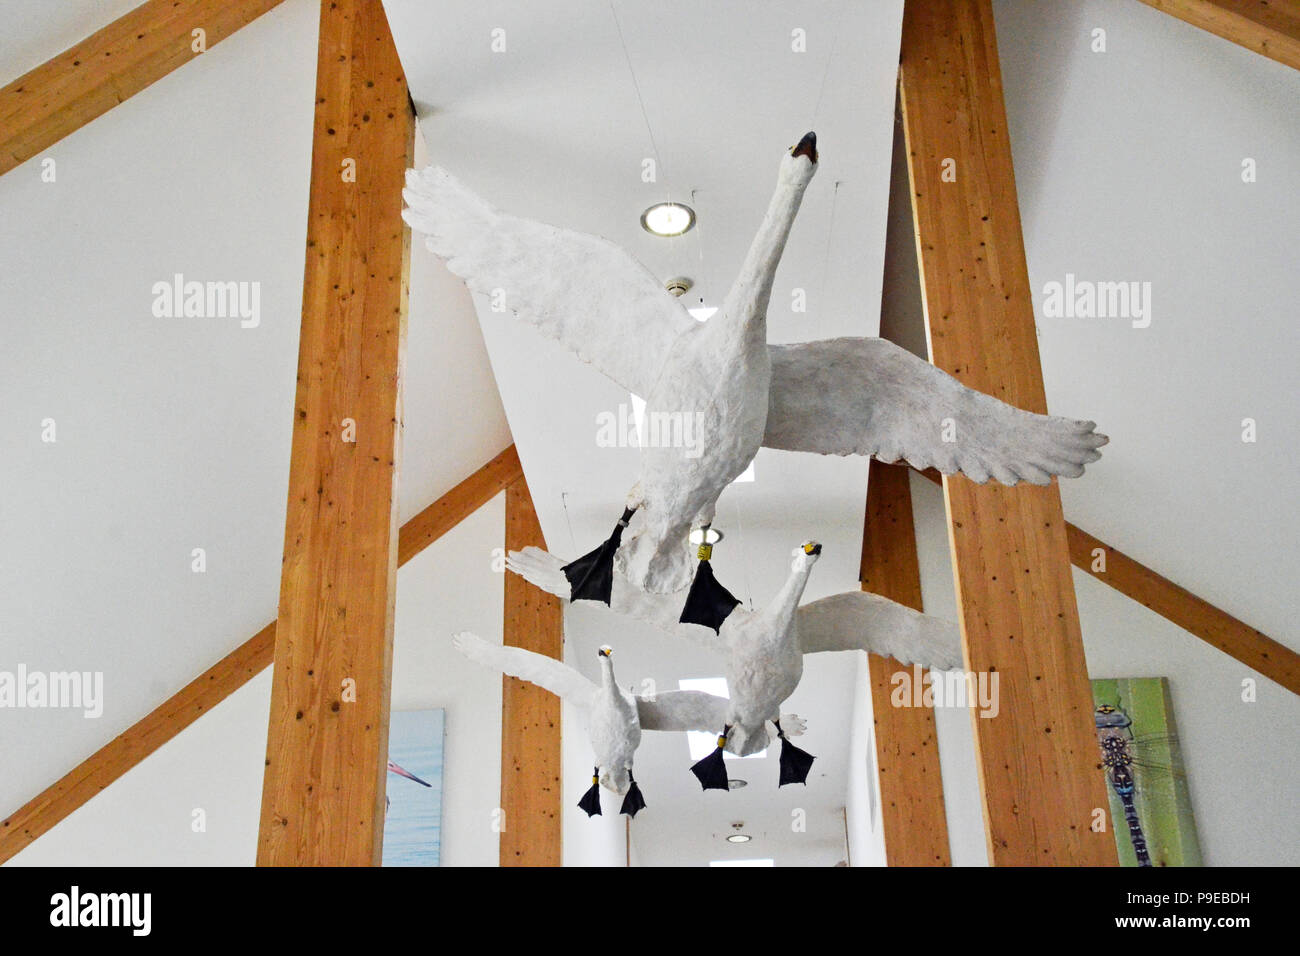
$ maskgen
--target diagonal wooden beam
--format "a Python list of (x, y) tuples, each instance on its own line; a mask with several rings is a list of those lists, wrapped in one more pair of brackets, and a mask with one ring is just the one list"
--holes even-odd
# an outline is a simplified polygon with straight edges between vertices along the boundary
[[(951, 863), (940, 763), (933, 707), (893, 705), (894, 675), (902, 672), (909, 684), (914, 677), (911, 667), (871, 653), (868, 657), (886, 859), (889, 866), (945, 866)], [(870, 465), (860, 578), (862, 588), (923, 611), (920, 577), (908, 471), (872, 459)]]
[[(271, 664), (274, 651), (276, 625), (274, 620), (163, 703), (0, 823), (0, 863), (8, 860), (91, 799)], [(399, 538), (399, 565), (403, 565), (523, 475), (515, 447), (510, 446), (402, 526)]]
[(1300, 0), (1140, 0), (1145, 4), (1294, 69), (1300, 69)]
[(0, 89), (0, 175), (21, 164), (198, 55), (201, 35), (202, 47), (206, 50), (280, 3), (282, 0), (149, 0), (77, 44)]
[(1262, 633), (1177, 585), (1119, 551), (1073, 525), (1066, 524), (1072, 562), (1076, 566), (1169, 620), (1176, 625), (1238, 660), (1294, 693), (1300, 694), (1300, 655)]
[[(1066, 522), (1066, 531), (1072, 564), (1118, 591), (1291, 691), (1300, 695), (1300, 654), (1183, 588), (1071, 523)], [(936, 484), (942, 484), (942, 476), (932, 468), (919, 473)], [(1098, 561), (1099, 550), (1104, 560)]]
[[(1091, 830), (1094, 811), (1108, 805), (1102, 776), (1098, 772), (1091, 699), (1058, 487), (982, 485), (959, 478), (943, 482), (967, 671), (999, 679), (997, 717), (973, 717), (990, 860), (995, 865), (1116, 865), (1116, 849), (1111, 835)], [(1003, 99), (991, 0), (905, 0), (899, 78), (925, 314), (932, 362), (968, 385), (1031, 411), (1046, 412), (1046, 406)]]
[[(502, 706), (501, 801), (505, 825), (500, 835), (499, 860), (502, 867), (562, 866), (561, 704), (559, 698), (541, 687), (504, 675)], [(535, 587), (519, 575), (505, 575), (503, 643), (555, 658), (563, 658), (563, 608), (558, 598)], [(522, 477), (507, 487), (505, 534), (507, 552), (529, 546), (546, 547), (526, 480)]]

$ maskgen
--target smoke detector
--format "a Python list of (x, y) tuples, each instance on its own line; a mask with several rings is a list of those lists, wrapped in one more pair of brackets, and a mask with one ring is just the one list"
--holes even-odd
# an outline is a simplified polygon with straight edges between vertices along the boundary
[(680, 297), (692, 288), (693, 284), (693, 280), (688, 277), (675, 277), (670, 279), (665, 283), (665, 287), (668, 292), (676, 297)]

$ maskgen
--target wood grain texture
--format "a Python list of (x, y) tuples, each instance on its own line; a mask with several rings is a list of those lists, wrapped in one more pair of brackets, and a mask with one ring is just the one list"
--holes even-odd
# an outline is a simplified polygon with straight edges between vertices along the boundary
[[(1092, 725), (1092, 707), (1058, 487), (977, 485), (961, 476), (943, 481), (967, 669), (1000, 675), (999, 716), (973, 719), (991, 862), (995, 865), (1115, 865), (1117, 854), (1109, 833), (1092, 832), (1093, 810), (1107, 806)], [(1046, 412), (1046, 406), (1005, 115), (991, 0), (906, 0), (899, 79), (931, 361), (968, 385), (1031, 411)], [(956, 182), (941, 181), (942, 163), (955, 158)]]
[[(909, 684), (914, 678), (912, 667), (871, 653), (868, 657), (886, 859), (889, 866), (948, 866), (951, 862), (939, 754), (933, 707), (893, 706), (894, 674), (904, 674)], [(908, 471), (872, 459), (870, 465), (860, 578), (862, 588), (922, 611), (923, 604)]]
[[(216, 664), (0, 823), (0, 864), (11, 858), (235, 691), (272, 663), (276, 624), (274, 620)], [(403, 525), (399, 537), (399, 567), (406, 563), (523, 474), (513, 444)]]
[[(410, 236), (400, 214), (402, 177), (412, 162), (414, 126), (406, 84), (380, 0), (332, 0), (321, 7), (306, 264), (285, 540), (258, 856), (259, 865), (379, 865), (382, 849), (393, 618), (398, 538), (396, 496)], [(355, 182), (340, 175), (347, 158), (355, 159)], [(355, 423), (355, 441), (346, 440), (345, 419)]]
[(1300, 695), (1300, 656), (1294, 651), (1177, 585), (1119, 551), (1073, 525), (1067, 524), (1067, 534), (1072, 561), (1076, 566), (1201, 639), (1293, 692)]
[[(500, 836), (500, 866), (562, 866), (561, 704), (559, 698), (544, 689), (510, 676), (503, 676), (501, 775), (501, 806), (504, 811), (504, 829)], [(563, 609), (558, 598), (533, 586), (518, 574), (505, 575), (504, 620), (504, 643), (558, 659), (563, 659)], [(526, 481), (521, 477), (506, 489), (506, 547), (508, 551), (530, 546), (546, 547)]]
[(91, 36), (0, 89), (0, 175), (10, 170), (197, 56), (193, 31), (202, 28), (207, 49), (277, 5), (282, 0), (149, 0)]
[(1140, 0), (1145, 4), (1294, 69), (1300, 69), (1300, 0)]

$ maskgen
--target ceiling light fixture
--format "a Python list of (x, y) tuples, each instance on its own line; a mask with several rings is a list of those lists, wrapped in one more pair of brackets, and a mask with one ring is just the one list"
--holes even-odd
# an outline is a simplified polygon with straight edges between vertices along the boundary
[(694, 211), (689, 207), (679, 203), (665, 202), (656, 204), (645, 210), (640, 219), (642, 227), (652, 234), (664, 237), (672, 237), (684, 234), (694, 226), (696, 217)]
[(701, 300), (701, 305), (687, 310), (690, 315), (698, 321), (702, 322), (706, 321), (718, 311), (718, 307), (710, 307), (703, 305), (703, 300)]
[(745, 787), (749, 784), (746, 780), (737, 778), (728, 778), (728, 790), (737, 790)]
[(749, 835), (741, 833), (734, 833), (725, 838), (727, 842), (735, 844), (743, 844), (751, 841), (752, 837)]
[(724, 536), (722, 532), (710, 526), (707, 531), (702, 528), (698, 528), (691, 531), (689, 535), (689, 542), (694, 545), (698, 545), (705, 543), (712, 545), (717, 543), (722, 540)]

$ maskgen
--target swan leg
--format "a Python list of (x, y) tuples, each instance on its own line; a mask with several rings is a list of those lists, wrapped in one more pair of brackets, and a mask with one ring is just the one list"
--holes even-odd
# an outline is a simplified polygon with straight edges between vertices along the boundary
[(791, 744), (777, 719), (774, 723), (782, 744), (779, 762), (780, 770), (779, 787), (791, 783), (801, 783), (806, 785), (806, 780), (813, 763), (816, 758), (812, 755)]
[(680, 623), (698, 624), (712, 628), (717, 634), (726, 619), (741, 602), (716, 580), (710, 563), (711, 545), (701, 544), (699, 551), (700, 560), (679, 618)]
[(571, 600), (594, 600), (609, 606), (612, 592), (614, 556), (620, 546), (623, 531), (631, 519), (635, 509), (628, 508), (607, 540), (594, 550), (560, 568), (571, 585)]
[(704, 758), (692, 765), (691, 770), (699, 780), (704, 790), (713, 789), (730, 790), (729, 783), (724, 761), (724, 750), (731, 727), (726, 725), (717, 740), (717, 745), (714, 751)]
[(577, 805), (588, 814), (589, 818), (596, 815), (601, 815), (601, 808), (599, 796), (599, 767), (593, 768), (592, 784)]
[(624, 798), (620, 812), (634, 818), (637, 812), (645, 808), (646, 804), (639, 787), (633, 776), (630, 765), (628, 771), (630, 786), (628, 791)]

